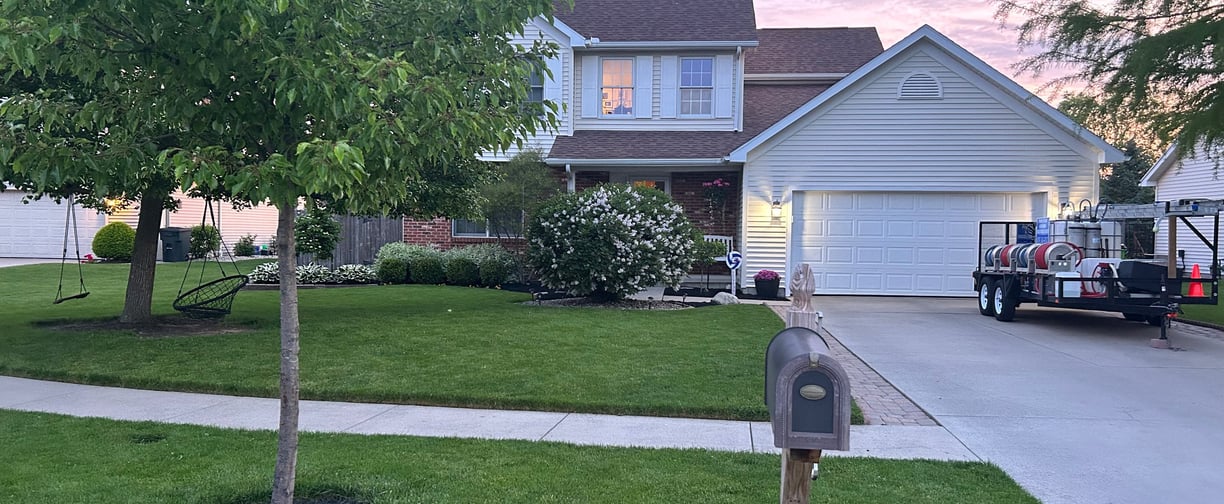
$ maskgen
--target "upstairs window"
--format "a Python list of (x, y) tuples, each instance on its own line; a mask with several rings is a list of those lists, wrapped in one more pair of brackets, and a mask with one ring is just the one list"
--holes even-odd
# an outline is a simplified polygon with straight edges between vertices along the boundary
[(537, 68), (530, 73), (528, 81), (529, 83), (529, 92), (527, 100), (528, 103), (537, 104), (542, 104), (544, 100), (544, 76), (543, 71)]
[(713, 58), (703, 57), (701, 58), (682, 58), (680, 62), (680, 103), (679, 112), (681, 116), (711, 116), (713, 112)]
[(634, 84), (633, 68), (635, 59), (630, 58), (604, 58), (601, 63), (602, 67), (601, 84), (601, 114), (605, 116), (633, 116)]

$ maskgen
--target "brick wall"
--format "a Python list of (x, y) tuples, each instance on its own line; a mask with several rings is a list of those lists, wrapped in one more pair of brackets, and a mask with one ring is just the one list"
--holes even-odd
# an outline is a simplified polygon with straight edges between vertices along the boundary
[[(671, 175), (671, 197), (684, 207), (686, 216), (705, 234), (731, 236), (738, 240), (738, 227), (740, 216), (741, 173), (737, 171), (724, 172), (676, 172)], [(452, 237), (450, 219), (440, 218), (428, 220), (415, 220), (405, 218), (404, 223), (404, 241), (411, 244), (432, 245), (445, 249), (472, 244), (497, 242), (497, 238)], [(701, 184), (720, 178), (732, 184), (725, 189), (726, 204), (712, 209), (705, 195), (705, 188)], [(593, 172), (576, 172), (575, 177), (576, 190), (581, 191), (610, 181), (610, 173), (605, 171)], [(511, 249), (524, 249), (526, 244), (524, 240), (504, 240), (501, 244)], [(564, 183), (565, 177), (563, 169), (558, 169), (560, 180)]]
[(610, 173), (605, 171), (599, 172), (579, 172), (575, 173), (575, 191), (582, 191), (600, 184), (608, 183), (610, 179)]
[[(671, 197), (684, 207), (686, 216), (705, 234), (730, 236), (738, 239), (737, 233), (740, 216), (741, 173), (737, 171), (730, 172), (677, 172), (672, 174), (671, 183)], [(712, 208), (706, 197), (705, 188), (702, 184), (719, 178), (730, 183), (724, 190), (725, 204)]]

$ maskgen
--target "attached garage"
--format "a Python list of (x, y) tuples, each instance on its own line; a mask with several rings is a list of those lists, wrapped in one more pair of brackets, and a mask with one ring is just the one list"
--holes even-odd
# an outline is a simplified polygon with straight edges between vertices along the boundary
[(744, 174), (741, 283), (751, 289), (753, 274), (765, 268), (781, 273), (786, 281), (799, 264), (812, 266), (819, 294), (924, 296), (971, 296), (980, 221), (1000, 220), (1027, 221), (1056, 214), (1061, 203), (1097, 200), (1100, 165), (1124, 161), (1123, 154), (931, 28), (923, 27), (734, 151), (727, 160), (744, 163)]
[[(0, 257), (23, 258), (61, 258), (63, 250), (65, 223), (67, 212), (65, 205), (47, 198), (27, 204), (21, 203), (25, 193), (14, 191), (0, 192)], [(105, 216), (95, 211), (78, 207), (75, 211), (82, 255), (90, 253), (93, 235), (105, 222)], [(69, 236), (69, 256), (75, 256), (75, 243)]]
[(1032, 220), (1035, 211), (1045, 212), (1045, 194), (1011, 193), (822, 192), (805, 191), (794, 194), (790, 257), (794, 264), (809, 264), (815, 274), (818, 292), (828, 294), (917, 295), (973, 295), (970, 273), (976, 264), (978, 222), (982, 220)]

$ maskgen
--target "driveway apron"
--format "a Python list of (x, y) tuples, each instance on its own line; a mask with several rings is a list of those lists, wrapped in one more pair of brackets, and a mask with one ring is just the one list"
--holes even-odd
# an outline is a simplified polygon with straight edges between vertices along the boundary
[(1004, 323), (978, 314), (974, 299), (850, 297), (818, 297), (817, 306), (826, 314), (825, 327), (861, 358), (933, 416), (978, 456), (997, 464), (1045, 503), (1093, 503), (1218, 502), (1224, 491), (1224, 377), (1224, 336), (1217, 331), (1176, 324), (1171, 332), (1175, 351), (1149, 348), (1148, 342), (1159, 330), (1145, 324), (1124, 321), (1119, 314), (1021, 307), (1014, 322)]

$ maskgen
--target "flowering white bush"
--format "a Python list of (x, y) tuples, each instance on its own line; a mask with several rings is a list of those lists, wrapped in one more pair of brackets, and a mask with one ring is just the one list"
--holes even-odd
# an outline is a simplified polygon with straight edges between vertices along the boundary
[(338, 267), (332, 271), (330, 280), (332, 283), (351, 284), (360, 284), (375, 283), (379, 280), (373, 267), (365, 265), (353, 264), (346, 264)]
[(299, 265), (296, 270), (297, 280), (298, 284), (318, 284), (331, 283), (332, 273), (326, 266), (311, 263), (306, 265)]
[(279, 283), (279, 270), (278, 263), (274, 261), (263, 263), (258, 265), (247, 275), (251, 283), (262, 284), (274, 284)]
[(619, 299), (658, 284), (677, 286), (691, 266), (694, 259), (696, 232), (683, 213), (682, 208), (661, 191), (624, 185), (603, 185), (583, 192), (559, 196), (547, 202), (537, 210), (528, 228), (529, 260), (544, 285), (554, 289), (563, 289), (573, 294), (601, 299)]

